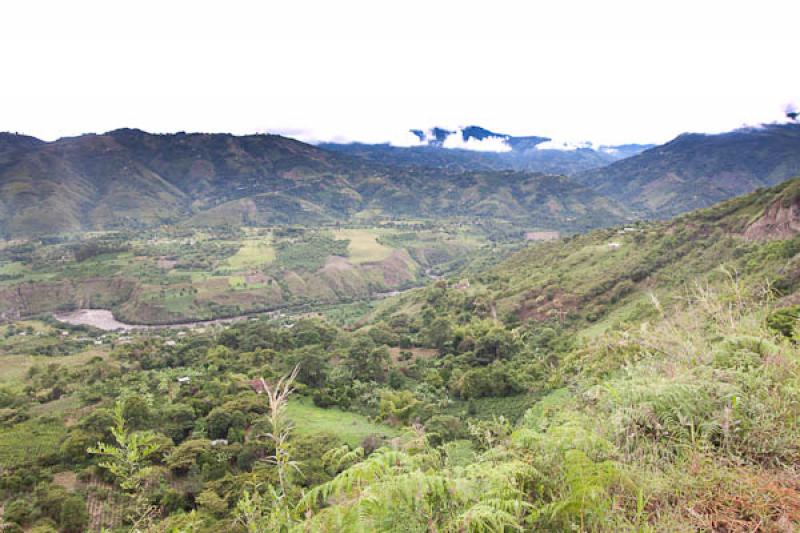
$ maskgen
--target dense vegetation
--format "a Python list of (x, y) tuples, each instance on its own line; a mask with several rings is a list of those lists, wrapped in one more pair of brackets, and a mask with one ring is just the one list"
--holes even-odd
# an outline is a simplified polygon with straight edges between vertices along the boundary
[[(343, 313), (339, 323), (299, 313), (189, 329), (155, 329), (122, 334), (68, 326), (53, 320), (20, 321), (0, 327), (0, 498), (6, 530), (271, 531), (790, 531), (800, 526), (800, 370), (798, 282), (800, 179), (667, 222), (620, 227), (529, 246), (502, 260), (462, 264), (458, 274), (372, 305), (364, 317)], [(401, 243), (418, 242), (400, 228), (369, 238), (353, 229), (279, 229), (269, 232), (275, 269), (313, 263), (314, 254), (349, 253), (351, 265), (366, 264)], [(263, 235), (250, 234), (248, 244), (228, 247), (218, 238), (206, 243), (231, 268), (264, 260)], [(89, 250), (83, 261), (68, 261), (75, 270), (102, 257), (129, 254), (109, 243), (88, 247), (67, 242), (69, 250)], [(10, 246), (13, 254), (39, 253), (41, 249)]]

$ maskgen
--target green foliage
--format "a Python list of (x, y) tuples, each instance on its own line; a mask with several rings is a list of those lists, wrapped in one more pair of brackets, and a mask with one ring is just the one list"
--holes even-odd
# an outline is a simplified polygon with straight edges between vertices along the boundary
[(111, 473), (123, 489), (134, 492), (140, 489), (144, 482), (150, 462), (163, 445), (152, 432), (132, 432), (128, 430), (124, 416), (124, 409), (123, 404), (118, 402), (113, 412), (114, 424), (110, 429), (115, 442), (111, 443), (98, 442), (95, 447), (89, 448), (87, 452), (106, 458), (98, 464)]
[(384, 346), (377, 346), (373, 340), (368, 336), (357, 336), (348, 350), (344, 363), (345, 367), (352, 372), (353, 377), (367, 381), (383, 381), (386, 377), (389, 360), (389, 354), (388, 349)]
[(76, 496), (70, 496), (63, 501), (59, 517), (59, 523), (63, 531), (67, 533), (79, 533), (84, 532), (89, 520), (89, 516), (87, 511), (85, 502), (80, 498)]
[(276, 246), (276, 254), (275, 267), (290, 270), (302, 270), (313, 272), (323, 266), (327, 257), (332, 255), (346, 257), (349, 240), (337, 240), (324, 233), (313, 233), (300, 240), (279, 242)]
[(800, 305), (796, 305), (776, 310), (767, 317), (767, 325), (773, 330), (789, 338), (794, 338), (798, 320), (800, 320)]
[[(520, 498), (532, 475), (526, 464), (512, 461), (500, 464), (489, 461), (481, 461), (469, 467), (447, 470), (441, 466), (441, 456), (424, 445), (419, 450), (410, 452), (381, 449), (345, 470), (331, 481), (308, 492), (299, 505), (301, 510), (315, 511), (321, 503), (334, 499), (344, 502), (319, 510), (307, 519), (304, 527), (349, 531), (368, 530), (387, 531), (401, 529), (405, 531), (429, 531), (431, 527), (444, 531), (498, 531), (506, 528), (521, 530), (524, 518), (529, 507)], [(439, 463), (438, 470), (429, 470), (430, 466)]]
[(466, 400), (476, 398), (509, 396), (517, 394), (523, 391), (523, 387), (508, 365), (498, 361), (486, 367), (474, 368), (464, 371), (456, 371), (452, 374), (448, 388), (459, 398)]
[(6, 504), (2, 520), (6, 523), (16, 524), (20, 526), (26, 526), (29, 531), (59, 531), (67, 533), (81, 533), (85, 531), (89, 520), (85, 500), (78, 495), (68, 493), (64, 488), (55, 485), (41, 484), (25, 495)]
[[(794, 338), (795, 309), (773, 307), (774, 290), (760, 280), (780, 270), (788, 276), (794, 268), (793, 245), (747, 241), (729, 232), (745, 227), (742, 205), (658, 225), (638, 225), (632, 230), (610, 230), (534, 246), (485, 272), (470, 274), (470, 287), (441, 278), (430, 287), (377, 303), (363, 320), (341, 329), (321, 320), (278, 317), (181, 331), (153, 330), (107, 335), (121, 344), (111, 352), (93, 346), (102, 357), (67, 356), (56, 365), (19, 364), (0, 395), (0, 430), (3, 457), (26, 455), (25, 442), (38, 435), (48, 451), (4, 465), (0, 485), (6, 513), (24, 528), (81, 524), (79, 497), (120, 509), (119, 529), (220, 531), (704, 531), (722, 527), (779, 530), (797, 526), (797, 486), (800, 353)], [(28, 502), (17, 495), (36, 492), (63, 468), (80, 475), (73, 490), (51, 489)], [(276, 230), (275, 239), (310, 240), (311, 232)], [(18, 342), (15, 327), (7, 342)]]
[(421, 402), (411, 391), (399, 391), (383, 390), (381, 393), (379, 409), (380, 418), (395, 424), (407, 424), (410, 422)]

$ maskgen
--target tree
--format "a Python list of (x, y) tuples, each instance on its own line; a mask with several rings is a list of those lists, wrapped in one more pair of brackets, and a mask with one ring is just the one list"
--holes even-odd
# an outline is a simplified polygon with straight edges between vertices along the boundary
[(150, 521), (155, 513), (156, 509), (149, 505), (148, 498), (143, 489), (147, 475), (151, 472), (149, 459), (162, 448), (162, 442), (157, 435), (151, 432), (129, 432), (124, 415), (124, 408), (122, 402), (117, 402), (113, 411), (114, 425), (110, 429), (116, 443), (98, 442), (96, 447), (86, 450), (91, 454), (99, 455), (106, 458), (99, 464), (114, 476), (119, 484), (134, 499), (133, 512), (131, 517), (135, 530)]
[(122, 409), (122, 413), (125, 420), (129, 427), (136, 429), (140, 429), (144, 427), (150, 422), (151, 416), (149, 405), (144, 399), (138, 396), (129, 396), (124, 401)]
[(325, 352), (321, 347), (312, 345), (300, 348), (288, 353), (280, 362), (290, 368), (298, 367), (298, 372), (297, 379), (298, 381), (316, 389), (325, 386), (330, 368), (329, 359)]
[(484, 365), (500, 359), (510, 359), (516, 352), (518, 348), (518, 344), (512, 332), (500, 327), (494, 327), (478, 338), (475, 347), (475, 357), (477, 362)]
[(453, 332), (451, 322), (446, 318), (440, 317), (433, 320), (425, 330), (425, 337), (428, 344), (440, 350), (444, 350), (453, 339)]
[(407, 390), (399, 391), (387, 391), (382, 392), (379, 406), (381, 418), (391, 423), (408, 424), (416, 409), (422, 403), (416, 397), (413, 392)]
[(369, 381), (376, 381), (381, 382), (385, 379), (386, 373), (386, 367), (389, 361), (389, 354), (388, 349), (384, 346), (377, 347), (371, 337), (365, 336), (359, 336), (350, 348), (344, 362), (346, 367), (352, 372), (354, 378)]

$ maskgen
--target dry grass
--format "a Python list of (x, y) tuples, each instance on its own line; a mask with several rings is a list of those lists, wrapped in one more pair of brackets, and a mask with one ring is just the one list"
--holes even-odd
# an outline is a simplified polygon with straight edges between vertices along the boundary
[(730, 478), (713, 483), (700, 497), (696, 503), (687, 509), (687, 520), (699, 530), (723, 533), (736, 532), (765, 532), (786, 533), (793, 532), (800, 522), (800, 478), (785, 471), (751, 471), (740, 467), (730, 472)]
[(392, 249), (377, 242), (378, 235), (374, 232), (369, 230), (355, 229), (336, 230), (335, 235), (336, 239), (348, 239), (350, 242), (348, 246), (348, 260), (354, 264), (359, 264), (380, 261), (390, 256), (393, 250)]

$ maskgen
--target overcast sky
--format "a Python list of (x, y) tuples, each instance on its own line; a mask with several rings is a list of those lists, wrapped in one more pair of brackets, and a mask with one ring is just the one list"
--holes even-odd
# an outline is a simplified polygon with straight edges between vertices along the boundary
[(785, 104), (800, 103), (800, 2), (628, 1), (437, 1), (433, 0), (305, 1), (68, 1), (11, 0), (0, 3), (0, 130), (24, 132), (45, 139), (132, 126), (150, 131), (280, 132), (307, 140), (405, 141), (408, 128), (477, 124), (510, 135), (532, 134), (602, 143), (663, 142), (684, 131), (716, 132), (781, 119)]

